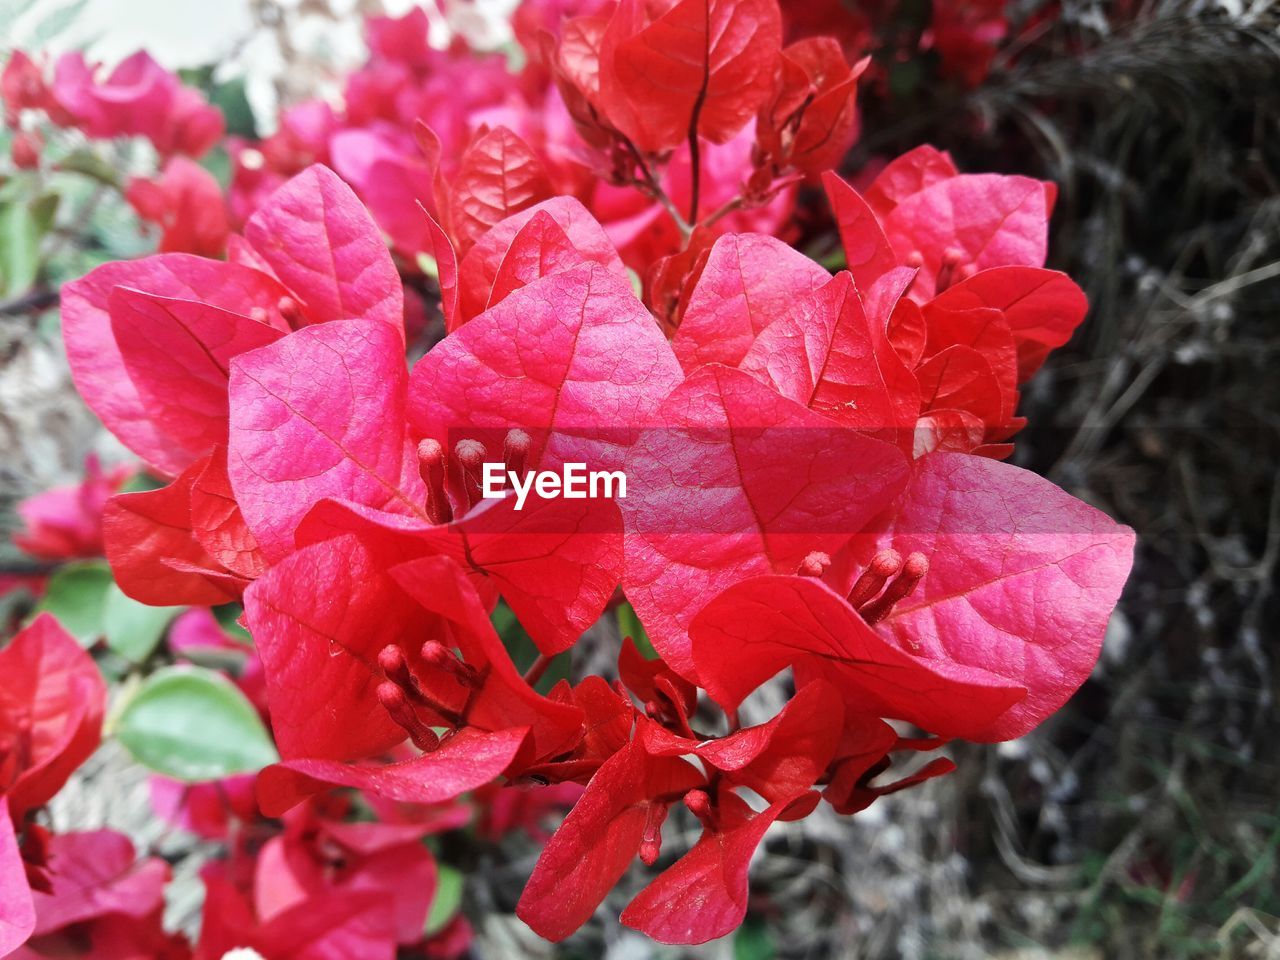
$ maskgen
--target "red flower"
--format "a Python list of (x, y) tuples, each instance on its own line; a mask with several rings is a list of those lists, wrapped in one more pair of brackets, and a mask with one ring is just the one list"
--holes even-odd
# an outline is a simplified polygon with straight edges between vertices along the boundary
[(103, 472), (96, 456), (90, 455), (85, 461), (85, 479), (80, 484), (54, 488), (21, 501), (15, 510), (26, 526), (13, 536), (14, 544), (30, 555), (47, 560), (64, 560), (102, 556), (104, 547), (102, 529), (103, 511), (108, 498), (121, 487), (132, 471), (126, 466), (117, 467), (107, 473)]
[(776, 0), (729, 3), (718, 0), (682, 0), (655, 16), (642, 0), (624, 0), (607, 20), (597, 17), (578, 18), (565, 27), (558, 51), (558, 83), (589, 142), (601, 126), (618, 131), (643, 152), (660, 153), (699, 135), (717, 144), (727, 141), (745, 125), (768, 94), (781, 42), (781, 22)]
[(208, 171), (184, 157), (177, 156), (167, 162), (160, 178), (152, 180), (137, 178), (130, 180), (126, 190), (126, 197), (142, 219), (160, 226), (163, 231), (159, 245), (160, 252), (183, 252), (212, 257), (220, 256), (225, 249), (229, 228), (221, 191), (215, 178)]
[(760, 147), (778, 171), (791, 167), (806, 173), (816, 173), (836, 166), (857, 137), (858, 127), (856, 84), (870, 62), (868, 57), (850, 68), (837, 40), (826, 36), (804, 39), (782, 49), (772, 92), (761, 108), (758, 125)]
[(45, 141), (38, 131), (28, 131), (18, 130), (13, 133), (11, 152), (11, 157), (16, 168), (24, 170), (33, 170), (38, 168)]
[(886, 514), (853, 540), (822, 577), (769, 577), (738, 583), (701, 609), (690, 629), (698, 675), (711, 696), (729, 709), (783, 666), (796, 666), (797, 678), (827, 677), (846, 693), (852, 710), (909, 721), (936, 735), (982, 741), (1008, 740), (1023, 735), (1056, 710), (1082, 684), (1097, 659), (1106, 625), (1132, 561), (1133, 533), (1031, 473), (986, 459), (937, 453), (918, 461), (907, 489)]
[(64, 329), (74, 378), (94, 409), (119, 438), (161, 474), (179, 477), (169, 488), (115, 498), (105, 519), (108, 554), (123, 589), (144, 602), (207, 605), (234, 599), (262, 566), (258, 547), (230, 493), (222, 448), (227, 441), (229, 363), (235, 356), (279, 339), (291, 328), (352, 316), (386, 328), (398, 343), (403, 339), (402, 289), (393, 264), (372, 223), (349, 189), (327, 170), (316, 167), (294, 179), (251, 219), (227, 263), (167, 253), (131, 262), (107, 264), (68, 286), (63, 299)]
[[(181, 84), (175, 75), (165, 70), (142, 50), (118, 64), (105, 79), (98, 78), (96, 67), (89, 65), (80, 52), (65, 54), (57, 60), (51, 94), (71, 122), (92, 138), (144, 135), (163, 157), (181, 153), (193, 157), (202, 156), (220, 139), (225, 129), (221, 112), (208, 104), (202, 94)], [(63, 122), (55, 115), (54, 122)]]
[(142, 956), (159, 960), (185, 960), (191, 952), (183, 937), (165, 934), (161, 922), (164, 906), (164, 888), (170, 873), (167, 863), (154, 857), (139, 861), (132, 844), (126, 836), (106, 830), (52, 836), (48, 841), (47, 857), (40, 872), (47, 878), (48, 889), (31, 891), (37, 919), (31, 939), (11, 956), (16, 960), (44, 958), (82, 957), (106, 960), (133, 960)]
[(48, 930), (48, 906), (33, 907), (31, 883), (47, 891), (45, 834), (34, 826), (24, 832), (25, 813), (47, 803), (99, 744), (105, 701), (105, 686), (94, 662), (51, 615), (42, 614), (0, 651), (0, 673), (6, 680), (0, 691), (0, 954), (15, 949), (35, 931)]

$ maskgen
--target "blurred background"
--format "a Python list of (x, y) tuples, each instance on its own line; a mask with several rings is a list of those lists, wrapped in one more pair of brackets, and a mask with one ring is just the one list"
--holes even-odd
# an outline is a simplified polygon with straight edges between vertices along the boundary
[[(843, 167), (850, 174), (926, 141), (951, 152), (962, 170), (1029, 174), (1059, 183), (1050, 265), (1069, 272), (1090, 295), (1089, 320), (1026, 389), (1015, 458), (1138, 530), (1138, 560), (1093, 677), (1062, 712), (1032, 736), (996, 747), (962, 747), (956, 774), (885, 800), (853, 819), (819, 815), (777, 829), (753, 869), (752, 912), (738, 937), (694, 950), (659, 948), (611, 922), (595, 923), (557, 949), (535, 940), (510, 914), (532, 857), (475, 864), (464, 890), (482, 923), (472, 948), (477, 957), (949, 958), (1280, 958), (1280, 599), (1276, 596), (1280, 538), (1280, 4), (1153, 1), (1006, 5), (1009, 24), (978, 82), (941, 82), (937, 49), (906, 56), (879, 50), (880, 79), (862, 98), (862, 135)], [(407, 11), (410, 2), (197, 0), (0, 0), (3, 49), (77, 50), (111, 63), (141, 47), (206, 91), (236, 135), (270, 135), (281, 108), (314, 96), (340, 97), (343, 74), (364, 61), (363, 16)], [(154, 249), (155, 235), (103, 181), (73, 170), (49, 180), (57, 208), (32, 223), (0, 185), (4, 294), (0, 309), (0, 579), (12, 586), (47, 571), (9, 542), (19, 499), (81, 477), (87, 452), (114, 463), (124, 456), (75, 396), (57, 332), (56, 288), (97, 263)], [(146, 801), (146, 775), (106, 748), (58, 800), (54, 816), (77, 828), (109, 822), (172, 860), (177, 876), (192, 878), (207, 850), (155, 824)], [(513, 51), (512, 0), (431, 10), (434, 43), (460, 35), (479, 50)], [(199, 886), (176, 884), (171, 919), (190, 925), (198, 915)], [(929, 3), (896, 4), (895, 30), (923, 30)], [(803, 224), (802, 249), (829, 250), (833, 231), (818, 221)], [(135, 142), (109, 158), (121, 172), (153, 162)], [(229, 161), (215, 152), (204, 163), (225, 180)], [(30, 602), (15, 589), (0, 604)]]

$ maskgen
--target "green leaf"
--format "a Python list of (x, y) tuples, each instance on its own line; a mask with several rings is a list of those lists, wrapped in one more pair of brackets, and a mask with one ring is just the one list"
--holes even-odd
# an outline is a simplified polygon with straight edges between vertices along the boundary
[(159, 607), (143, 604), (127, 596), (113, 582), (106, 592), (102, 620), (102, 626), (107, 644), (114, 652), (135, 663), (143, 662), (152, 652), (172, 620), (184, 607)]
[(416, 263), (421, 272), (431, 278), (438, 281), (439, 277), (439, 270), (438, 263), (435, 257), (425, 253), (419, 252), (416, 256)]
[(760, 921), (748, 919), (739, 929), (734, 937), (733, 948), (733, 960), (772, 960), (776, 955), (776, 947), (766, 925)]
[(220, 674), (197, 667), (182, 666), (163, 669), (148, 677), (124, 706), (115, 723), (114, 734), (136, 760), (150, 770), (186, 782), (202, 782), (255, 771), (278, 760), (278, 755), (256, 710), (236, 686)]
[(69, 29), (87, 5), (88, 0), (75, 0), (73, 2), (54, 9), (47, 14), (29, 31), (25, 44), (32, 49), (42, 49)]
[(458, 870), (445, 864), (439, 864), (437, 889), (428, 914), (424, 932), (426, 937), (434, 936), (448, 924), (458, 912), (461, 903), (463, 888), (463, 876)]
[(227, 133), (253, 139), (257, 138), (256, 120), (248, 98), (244, 77), (237, 77), (225, 82), (214, 85), (209, 92), (211, 103), (222, 111), (225, 119)]
[(107, 593), (114, 585), (110, 570), (105, 563), (97, 562), (66, 564), (51, 576), (44, 598), (36, 609), (49, 612), (56, 616), (63, 626), (86, 647), (103, 634), (103, 623)]
[(253, 643), (250, 633), (238, 622), (243, 613), (243, 605), (236, 603), (230, 603), (211, 608), (213, 613), (223, 631), (233, 640), (251, 647)]
[(58, 203), (58, 195), (48, 194), (29, 203), (15, 201), (0, 208), (0, 272), (4, 273), (4, 292), (10, 296), (22, 294), (34, 285), (39, 275), (41, 259), (41, 241), (51, 225)]
[(103, 185), (115, 188), (121, 188), (121, 181), (118, 172), (106, 159), (93, 149), (85, 147), (74, 151), (58, 162), (54, 169), (64, 172), (78, 173)]
[(144, 471), (140, 471), (128, 479), (120, 489), (120, 493), (146, 492), (160, 489), (165, 486), (165, 482)]
[(650, 640), (644, 627), (630, 603), (624, 602), (617, 607), (616, 614), (619, 629), (623, 637), (631, 636), (638, 650), (646, 659), (653, 660), (659, 659), (658, 655)]
[[(539, 657), (538, 649), (505, 601), (500, 601), (491, 615), (491, 620), (515, 666), (522, 673), (528, 671)], [(534, 685), (535, 690), (545, 695), (559, 680), (568, 678), (571, 665), (571, 655), (568, 650), (555, 657)]]

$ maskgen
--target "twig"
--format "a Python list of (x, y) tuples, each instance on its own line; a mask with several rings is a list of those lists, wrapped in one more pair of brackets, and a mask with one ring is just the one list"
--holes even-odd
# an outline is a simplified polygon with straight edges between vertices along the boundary
[(0, 316), (21, 316), (43, 311), (59, 304), (60, 296), (58, 289), (35, 289), (22, 296), (0, 304)]
[(534, 662), (524, 674), (523, 677), (526, 683), (532, 686), (536, 685), (544, 675), (551, 664), (554, 658), (545, 654), (540, 654)]

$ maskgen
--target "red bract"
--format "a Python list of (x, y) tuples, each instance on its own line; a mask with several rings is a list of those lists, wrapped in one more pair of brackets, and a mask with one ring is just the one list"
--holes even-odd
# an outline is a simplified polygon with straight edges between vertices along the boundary
[(428, 831), (420, 826), (371, 822), (346, 823), (321, 817), (308, 807), (299, 807), (287, 815), (284, 835), (270, 839), (259, 853), (254, 886), (255, 905), (259, 918), (268, 919), (330, 892), (353, 893), (368, 891), (379, 893), (393, 904), (392, 921), (384, 935), (406, 946), (421, 941), (429, 907), (436, 894), (437, 874), (434, 858), (421, 841)]
[[(832, 173), (823, 178), (838, 221), (852, 275), (875, 310), (874, 337), (887, 340), (918, 380), (921, 416), (915, 442), (916, 453), (938, 449), (1006, 456), (1013, 448), (1006, 442), (1025, 422), (1015, 416), (1019, 385), (1035, 371), (1051, 348), (1065, 343), (1088, 309), (1082, 291), (1065, 275), (1043, 269), (1048, 210), (1054, 193), (1050, 185), (1024, 178), (959, 175), (947, 155), (923, 146), (890, 163), (867, 191), (865, 199)], [(898, 263), (916, 272), (898, 282)]]
[[(392, 562), (428, 554), (454, 556), (487, 597), (501, 591), (546, 652), (562, 651), (600, 614), (620, 576), (620, 524), (611, 501), (536, 501), (516, 510), (511, 499), (482, 501), (479, 484), (482, 462), (489, 458), (515, 471), (533, 467), (553, 456), (542, 445), (560, 443), (558, 431), (612, 424), (625, 431), (633, 412), (621, 407), (611, 423), (604, 400), (641, 381), (658, 360), (646, 361), (634, 343), (641, 324), (608, 312), (616, 305), (641, 310), (626, 287), (597, 268), (582, 268), (528, 285), (442, 343), (418, 365), (407, 393), (402, 341), (390, 327), (355, 320), (299, 331), (270, 347), (240, 356), (233, 364), (230, 479), (249, 530), (269, 561), (285, 558), (294, 548), (300, 521), (324, 500), (338, 501), (317, 513), (304, 540), (311, 542), (349, 531), (378, 538)], [(518, 383), (510, 372), (492, 396), (508, 406), (486, 412), (483, 385), (475, 376), (447, 381), (437, 376), (441, 360), (460, 350), (510, 366), (505, 346), (538, 322), (562, 335), (558, 341), (547, 335), (527, 382), (531, 395), (520, 405)], [(626, 338), (636, 356), (634, 372), (596, 357), (612, 336)], [(579, 297), (577, 334), (549, 309), (550, 304), (568, 303)], [(531, 422), (528, 413), (542, 409), (553, 392), (563, 399), (551, 422)], [(415, 448), (404, 419), (408, 401), (414, 426), (430, 436)], [(570, 404), (578, 392), (597, 406)], [(597, 369), (612, 377), (590, 386)], [(653, 331), (655, 356), (666, 349)]]
[(739, 367), (772, 386), (782, 395), (840, 422), (909, 449), (920, 407), (920, 390), (915, 377), (898, 356), (888, 338), (884, 317), (877, 324), (868, 313), (849, 273), (841, 272), (816, 292), (796, 299), (754, 342)]
[(371, 220), (347, 187), (329, 171), (317, 166), (289, 182), (248, 222), (247, 237), (232, 249), (234, 261), (226, 263), (166, 253), (130, 263), (107, 264), (68, 286), (63, 298), (64, 331), (75, 379), (95, 410), (122, 441), (164, 475), (180, 475), (175, 484), (161, 490), (121, 498), (108, 509), (109, 557), (125, 590), (149, 602), (219, 603), (234, 598), (262, 567), (255, 535), (267, 533), (266, 556), (279, 556), (268, 530), (249, 532), (230, 493), (221, 447), (228, 442), (228, 382), (232, 358), (278, 340), (289, 328), (355, 316), (395, 344), (403, 344), (402, 294), (398, 276)]
[(568, 461), (586, 462), (592, 469), (615, 468), (636, 429), (647, 424), (665, 395), (680, 381), (679, 369), (668, 345), (625, 281), (592, 262), (547, 276), (514, 292), (478, 319), (471, 321), (429, 353), (413, 371), (410, 416), (415, 432), (449, 447), (463, 439), (481, 439), (497, 430), (519, 428), (529, 432), (533, 445), (525, 463), (531, 468), (556, 466)]
[(161, 924), (164, 902), (164, 886), (170, 878), (169, 865), (157, 858), (137, 861), (133, 845), (126, 836), (107, 830), (53, 836), (48, 841), (46, 872), (49, 889), (32, 892), (37, 918), (32, 938), (12, 956), (13, 960), (44, 958), (86, 957), (95, 960), (133, 960), (144, 957), (160, 960), (185, 960), (191, 953), (184, 937), (165, 934)]
[(106, 688), (92, 660), (50, 614), (42, 614), (0, 651), (0, 669), (7, 680), (0, 690), (0, 795), (7, 798), (10, 814), (16, 819), (49, 801), (71, 774), (99, 744)]
[[(391, 567), (390, 574), (380, 573), (371, 551), (349, 534), (304, 548), (274, 567), (245, 593), (247, 620), (260, 641), (268, 675), (273, 729), (287, 761), (261, 775), (259, 797), (266, 810), (282, 810), (326, 782), (356, 786), (400, 800), (438, 803), (484, 783), (512, 765), (519, 749), (533, 761), (563, 753), (581, 736), (581, 711), (540, 698), (517, 674), (462, 570), (445, 557), (432, 556)], [(380, 757), (409, 737), (425, 753), (391, 765), (332, 762)], [(316, 597), (310, 583), (333, 582), (339, 605)], [(404, 635), (428, 638), (421, 648), (403, 646)], [(460, 730), (442, 743), (430, 727)], [(462, 659), (448, 649), (456, 644)]]
[[(768, 827), (779, 817), (798, 818), (811, 811), (818, 796), (807, 792), (833, 758), (839, 737), (841, 705), (835, 690), (816, 682), (803, 689), (784, 711), (767, 724), (701, 742), (666, 730), (653, 721), (641, 720), (635, 738), (598, 769), (577, 805), (544, 851), (517, 908), (517, 914), (544, 937), (560, 940), (585, 922), (636, 855), (652, 866), (661, 852), (661, 828), (672, 803), (682, 800), (703, 824), (703, 836), (694, 848), (641, 892), (622, 915), (623, 922), (665, 942), (698, 943), (724, 935), (741, 923), (746, 911), (748, 862)], [(740, 786), (754, 790), (773, 805), (757, 814), (733, 791)], [(680, 757), (696, 756), (713, 775), (712, 780)]]
[[(516, 911), (539, 935), (561, 940), (590, 918), (635, 859), (657, 865), (668, 811), (681, 802), (702, 831), (624, 910), (621, 921), (660, 941), (693, 944), (729, 934), (747, 914), (749, 863), (773, 823), (807, 816), (822, 799), (842, 814), (954, 769), (942, 755), (891, 775), (895, 754), (930, 752), (956, 737), (989, 742), (1023, 735), (1059, 707), (1087, 677), (1131, 560), (1132, 534), (1043, 480), (993, 459), (1010, 453), (1021, 385), (1083, 319), (1085, 297), (1067, 277), (1043, 269), (1053, 187), (1028, 178), (960, 174), (946, 154), (924, 146), (890, 162), (861, 195), (829, 171), (824, 177), (849, 268), (834, 275), (783, 240), (800, 182), (838, 162), (857, 132), (856, 85), (866, 66), (830, 37), (802, 39), (784, 48), (777, 0), (624, 0), (557, 3), (524, 10), (519, 35), (545, 27), (529, 70), (515, 78), (499, 58), (431, 48), (425, 11), (369, 22), (370, 63), (348, 80), (341, 110), (314, 101), (289, 109), (271, 138), (228, 145), (235, 164), (225, 262), (172, 253), (102, 267), (63, 289), (64, 326), (75, 379), (103, 420), (168, 486), (113, 498), (103, 513), (104, 544), (122, 590), (150, 604), (243, 602), (279, 759), (252, 779), (260, 816), (245, 811), (244, 782), (167, 796), (166, 815), (234, 845), (225, 867), (210, 866), (199, 958), (243, 947), (278, 960), (457, 955), (470, 936), (460, 917), (432, 944), (421, 933), (438, 878), (424, 835), (470, 821), (494, 844), (513, 828), (541, 837), (546, 813), (577, 798), (536, 865)], [(42, 920), (27, 907), (47, 837), (26, 818), (92, 744), (80, 719), (100, 720), (100, 687), (61, 708), (68, 729), (33, 766), (29, 719), (13, 721), (0, 771), (14, 781), (0, 814), (0, 936), (16, 943)], [(225, 231), (208, 175), (180, 159), (130, 193), (141, 214), (166, 226), (162, 246), (220, 255)], [(132, 130), (173, 91), (153, 63), (138, 57), (99, 87), (81, 60), (67, 59), (59, 82), (100, 129)], [(657, 652), (624, 642), (615, 673), (542, 682), (609, 607), (627, 601)], [(625, 475), (626, 492), (558, 497), (520, 482), (576, 465)], [(2, 85), (11, 110), (58, 104), (32, 63), (14, 58)], [(757, 688), (786, 671), (793, 692), (773, 718), (741, 728), (738, 710)], [(226, 642), (208, 610), (175, 623), (168, 644), (176, 657)], [(113, 931), (126, 910), (113, 886), (94, 915), (61, 905), (62, 919)], [(512, 613), (539, 654), (524, 675), (494, 623)], [(446, 334), (409, 370), (405, 349), (426, 343), (434, 272)], [(137, 897), (138, 931), (151, 930), (153, 890)], [(365, 804), (386, 822), (350, 822)]]
[(860, 251), (888, 246), (898, 263), (920, 268), (912, 290), (913, 299), (923, 302), (953, 283), (985, 268), (1010, 265), (1042, 267), (1046, 255), (1048, 219), (1055, 193), (1053, 185), (1023, 177), (988, 174), (956, 174), (945, 154), (913, 152), (891, 165), (868, 190), (868, 198), (875, 198), (874, 217), (868, 218), (865, 201), (831, 173), (824, 178), (852, 267), (869, 259)]
[(25, 866), (6, 799), (0, 796), (0, 953), (7, 956), (29, 938), (35, 925), (35, 912)]
[(596, 100), (600, 112), (642, 151), (661, 152), (697, 135), (718, 143), (725, 142), (744, 126), (768, 93), (781, 41), (780, 16), (776, 0), (754, 0), (732, 3), (721, 0), (681, 0), (655, 17), (641, 0), (623, 0), (609, 21), (600, 40)]
[(368, 890), (353, 892), (335, 890), (314, 896), (272, 915), (262, 916), (251, 902), (226, 881), (213, 876), (205, 876), (206, 894), (199, 942), (194, 954), (195, 960), (219, 960), (236, 948), (250, 949), (273, 960), (339, 960), (355, 956), (367, 960), (394, 960), (396, 949), (395, 939), (387, 933), (394, 920), (394, 905), (382, 891)]
[[(688, 379), (665, 400), (661, 415), (663, 427), (642, 435), (628, 459), (626, 472), (635, 490), (621, 503), (627, 527), (626, 562), (623, 585), (662, 657), (682, 675), (696, 677), (685, 630), (706, 599), (739, 579), (770, 572), (794, 574), (811, 551), (833, 552), (897, 495), (907, 475), (907, 461), (896, 448), (834, 423), (777, 394), (746, 374), (713, 364)], [(859, 472), (851, 475), (848, 464), (859, 463)]]
[(760, 148), (778, 173), (790, 166), (806, 173), (814, 173), (836, 166), (858, 135), (856, 84), (870, 61), (865, 58), (850, 68), (837, 41), (831, 37), (817, 37), (799, 41), (782, 49), (772, 92), (761, 108), (757, 126)]
[(746, 354), (753, 341), (795, 299), (811, 292), (826, 283), (830, 276), (820, 266), (775, 238), (756, 234), (731, 234), (716, 240), (700, 269), (695, 268), (694, 279), (685, 283), (692, 290), (680, 315), (672, 346), (687, 374), (708, 363), (737, 364)]
[(51, 89), (53, 97), (73, 124), (93, 138), (140, 135), (149, 139), (161, 155), (183, 154), (194, 157), (202, 156), (223, 136), (224, 124), (221, 112), (208, 104), (202, 94), (181, 84), (175, 75), (166, 71), (142, 50), (117, 64), (105, 79), (100, 78), (97, 67), (86, 63), (81, 53), (68, 53), (58, 59)]
[(1085, 679), (1097, 657), (1105, 627), (1131, 563), (1133, 533), (1027, 471), (979, 458), (934, 453), (918, 462), (907, 489), (882, 520), (852, 541), (853, 571), (823, 583), (811, 578), (775, 578), (739, 584), (706, 606), (691, 625), (695, 661), (704, 687), (730, 708), (776, 671), (793, 664), (805, 676), (829, 676), (849, 693), (851, 708), (910, 721), (937, 735), (987, 741), (1021, 737), (1059, 707)]
[(29, 109), (49, 110), (56, 108), (56, 103), (47, 86), (41, 66), (22, 50), (13, 50), (0, 77), (0, 97), (4, 102), (9, 125), (16, 128), (19, 111)]
[[(611, 241), (599, 224), (579, 201), (566, 197), (557, 197), (531, 207), (500, 222), (482, 236), (457, 266), (458, 303), (459, 316), (453, 319), (445, 312), (450, 331), (462, 321), (469, 320), (497, 302), (492, 295), (499, 271), (520, 234), (529, 223), (541, 214), (549, 217), (562, 232), (580, 258), (579, 263), (595, 262), (624, 279), (625, 270)], [(442, 250), (437, 246), (435, 256), (440, 259)], [(533, 238), (526, 234), (526, 243)], [(540, 273), (548, 273), (544, 266)]]
[(183, 157), (174, 157), (165, 166), (161, 177), (153, 180), (133, 178), (125, 189), (127, 198), (141, 218), (160, 227), (163, 231), (158, 248), (160, 252), (183, 252), (212, 257), (221, 256), (230, 230), (220, 187), (212, 174), (197, 164)]
[(43, 862), (24, 863), (27, 850), (19, 848), (18, 839), (26, 813), (47, 803), (99, 744), (105, 702), (105, 686), (91, 658), (51, 615), (42, 614), (0, 651), (0, 673), (6, 680), (0, 688), (0, 953), (18, 948), (34, 931), (50, 929), (47, 903), (37, 912), (32, 903), (28, 869), (43, 867)]
[(298, 302), (299, 320), (294, 326), (355, 318), (386, 323), (403, 334), (403, 293), (394, 265), (370, 216), (347, 186), (325, 167), (315, 165), (298, 175), (271, 196), (267, 204), (255, 213), (245, 225), (244, 236), (256, 259), (288, 288)]
[(21, 501), (15, 509), (25, 526), (13, 536), (14, 545), (28, 554), (44, 560), (63, 560), (101, 556), (104, 550), (102, 529), (103, 511), (108, 498), (122, 486), (132, 471), (126, 466), (117, 467), (108, 472), (103, 471), (96, 456), (90, 455), (85, 462), (85, 479), (77, 485), (54, 488)]
[[(506, 127), (500, 126), (492, 130), (481, 128), (463, 152), (456, 173), (446, 186), (443, 176), (437, 178), (434, 200), (444, 226), (452, 235), (458, 249), (465, 252), (490, 228), (518, 212), (550, 198), (553, 189), (542, 163), (527, 143)], [(433, 133), (429, 135), (434, 141), (433, 166), (440, 171), (440, 142)]]

